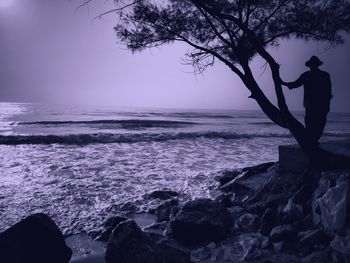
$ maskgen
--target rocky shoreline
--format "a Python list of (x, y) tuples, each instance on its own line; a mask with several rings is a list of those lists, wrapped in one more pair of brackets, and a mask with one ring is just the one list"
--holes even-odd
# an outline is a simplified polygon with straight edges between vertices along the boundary
[[(197, 199), (185, 202), (179, 200), (178, 193), (168, 190), (161, 190), (150, 193), (148, 197), (160, 203), (149, 215), (116, 215), (104, 221), (101, 230), (89, 234), (96, 242), (78, 257), (70, 261), (72, 252), (65, 243), (62, 235), (52, 221), (45, 215), (35, 215), (24, 220), (0, 234), (0, 262), (24, 263), (15, 257), (22, 252), (22, 247), (26, 248), (25, 252), (32, 256), (28, 251), (37, 250), (36, 257), (47, 257), (42, 261), (38, 260), (25, 262), (104, 262), (111, 263), (129, 263), (148, 262), (152, 263), (223, 262), (326, 262), (350, 262), (350, 228), (349, 169), (335, 169), (322, 172), (310, 171), (306, 173), (289, 171), (280, 167), (279, 163), (267, 163), (238, 170), (227, 171), (217, 177), (218, 187), (215, 200), (207, 199)], [(46, 239), (42, 240), (41, 236), (28, 237), (22, 234), (28, 228), (37, 233), (43, 233)], [(53, 261), (54, 255), (61, 255), (60, 261)], [(50, 256), (44, 252), (51, 248)], [(68, 237), (66, 243), (71, 244)]]

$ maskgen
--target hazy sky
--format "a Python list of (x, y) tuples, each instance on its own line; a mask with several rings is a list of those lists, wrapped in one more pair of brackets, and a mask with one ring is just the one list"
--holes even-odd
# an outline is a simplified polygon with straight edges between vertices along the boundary
[[(239, 80), (223, 65), (219, 63), (205, 72), (204, 76), (192, 74), (192, 68), (181, 64), (181, 58), (187, 49), (184, 45), (176, 44), (133, 55), (117, 43), (113, 30), (117, 18), (113, 14), (101, 20), (92, 22), (93, 17), (100, 12), (111, 7), (112, 1), (96, 0), (96, 4), (87, 9), (76, 10), (79, 0), (0, 0), (0, 101), (45, 102), (98, 104), (122, 106), (195, 108), (257, 109), (256, 103), (248, 98), (249, 93)], [(324, 45), (297, 41), (283, 42), (278, 49), (272, 51), (281, 64), (282, 76), (288, 82), (298, 77), (306, 68), (303, 63), (312, 55), (318, 55), (324, 62), (323, 69), (332, 74), (334, 99), (332, 103), (332, 111), (350, 111), (350, 36), (346, 44), (333, 50), (324, 51)], [(261, 82), (265, 92), (274, 100), (273, 92), (268, 70), (263, 74), (263, 63), (258, 60), (253, 61), (257, 79)], [(302, 89), (290, 91), (286, 89), (285, 95), (293, 110), (302, 110)]]

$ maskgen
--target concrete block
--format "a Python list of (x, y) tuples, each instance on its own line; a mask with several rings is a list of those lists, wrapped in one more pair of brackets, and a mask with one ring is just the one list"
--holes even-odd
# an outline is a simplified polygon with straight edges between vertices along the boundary
[[(308, 167), (309, 161), (306, 155), (298, 145), (283, 145), (279, 147), (279, 167), (282, 172), (289, 172), (298, 173), (302, 172)], [(350, 139), (345, 140), (341, 140), (322, 142), (320, 146), (323, 149), (335, 155), (340, 156), (344, 158), (349, 160), (350, 165)]]

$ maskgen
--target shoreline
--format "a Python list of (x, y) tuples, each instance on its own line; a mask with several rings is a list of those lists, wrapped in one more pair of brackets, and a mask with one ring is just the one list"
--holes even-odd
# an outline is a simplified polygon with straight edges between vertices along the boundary
[[(338, 262), (350, 262), (350, 215), (350, 168), (332, 168), (324, 172), (312, 171), (307, 174), (300, 172), (304, 164), (303, 157), (297, 154), (295, 148), (288, 146), (280, 146), (280, 162), (272, 162), (224, 172), (215, 179), (217, 182), (215, 199), (200, 198), (183, 202), (179, 200), (179, 194), (170, 190), (157, 190), (148, 194), (147, 199), (156, 200), (157, 207), (149, 213), (121, 215), (116, 214), (103, 222), (100, 231), (88, 234), (84, 233), (67, 237), (64, 244), (72, 249), (73, 253), (70, 263), (117, 263), (140, 262), (163, 263), (215, 262), (219, 263), (234, 262), (270, 262), (277, 263), (290, 262), (315, 263)], [(340, 155), (339, 160), (350, 159), (350, 141), (327, 143), (324, 147)], [(309, 183), (304, 182), (309, 178)]]

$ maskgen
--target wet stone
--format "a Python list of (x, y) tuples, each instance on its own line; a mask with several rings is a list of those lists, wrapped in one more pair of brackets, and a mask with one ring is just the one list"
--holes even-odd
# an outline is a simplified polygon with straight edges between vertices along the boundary
[(292, 225), (280, 225), (275, 227), (271, 230), (270, 237), (271, 241), (273, 242), (277, 242), (285, 240), (291, 240), (295, 238), (296, 236), (296, 232)]
[(179, 202), (177, 199), (171, 199), (165, 201), (156, 208), (155, 213), (156, 222), (168, 221), (171, 214), (177, 211), (175, 210), (178, 208)]
[(233, 219), (228, 211), (221, 203), (208, 199), (198, 199), (186, 202), (183, 206), (174, 216), (170, 222), (173, 237), (182, 244), (189, 246), (214, 241), (218, 241), (224, 238), (228, 234), (230, 226), (234, 223)]
[(95, 239), (95, 240), (100, 241), (108, 241), (109, 238), (114, 228), (118, 226), (118, 224), (122, 222), (127, 220), (127, 218), (119, 216), (108, 217), (104, 222), (103, 225), (105, 228)]
[(19, 263), (67, 263), (71, 260), (72, 251), (66, 244), (63, 235), (53, 220), (48, 216), (44, 214), (35, 214), (28, 217), (1, 233), (0, 234), (0, 262)]
[(166, 200), (175, 197), (179, 196), (178, 195), (178, 193), (174, 191), (168, 190), (157, 190), (152, 192), (148, 194), (147, 193), (147, 197), (153, 199), (157, 199)]

